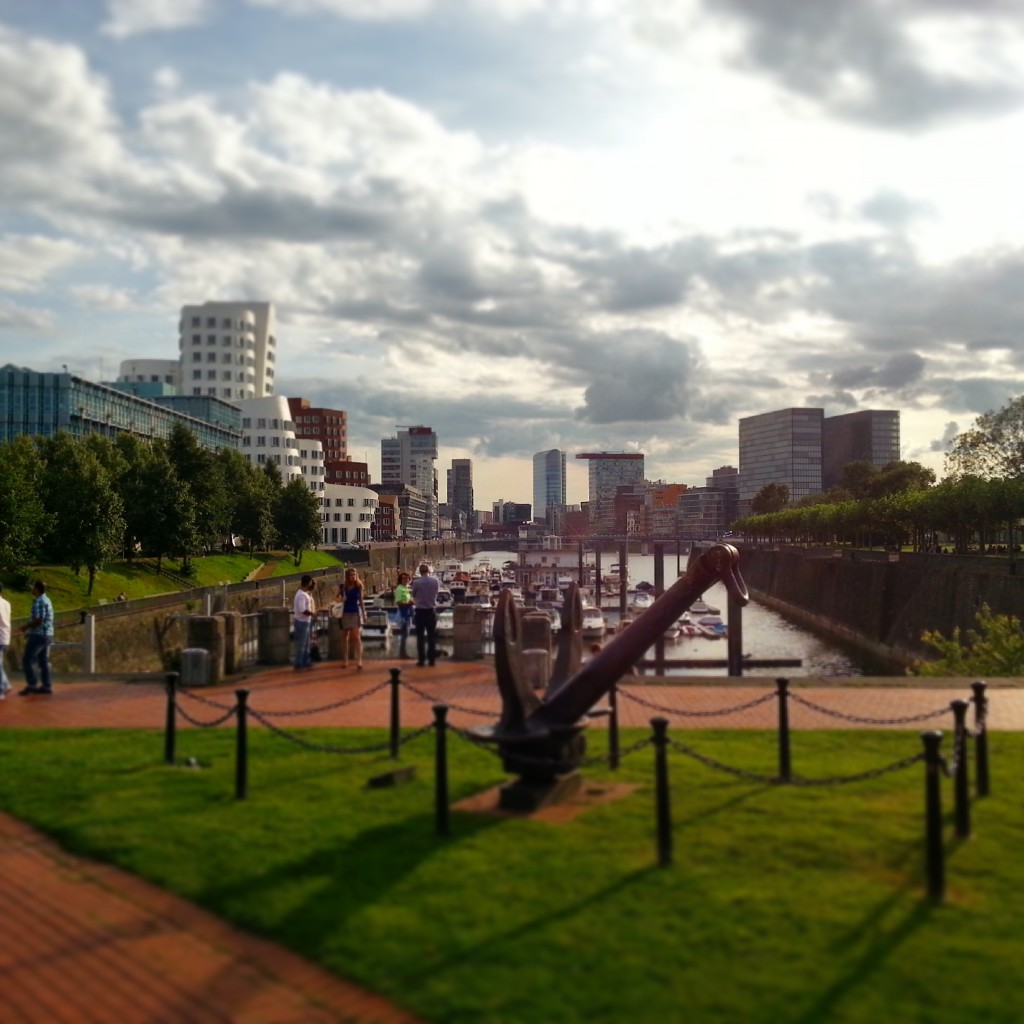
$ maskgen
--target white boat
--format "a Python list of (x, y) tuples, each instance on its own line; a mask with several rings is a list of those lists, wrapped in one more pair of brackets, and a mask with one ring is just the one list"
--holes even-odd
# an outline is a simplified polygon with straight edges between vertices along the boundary
[(607, 624), (603, 613), (599, 608), (592, 606), (586, 606), (582, 608), (581, 631), (582, 638), (597, 639), (603, 638), (607, 629)]
[(703, 615), (719, 615), (720, 609), (712, 606), (703, 599), (699, 598), (692, 603), (689, 610), (694, 616)]
[(437, 611), (436, 620), (437, 620), (436, 631), (437, 636), (449, 637), (454, 635), (454, 612), (452, 608)]
[(533, 612), (545, 614), (551, 620), (551, 630), (552, 634), (559, 633), (561, 626), (561, 609), (552, 602), (538, 602), (534, 607)]
[(722, 638), (726, 636), (728, 632), (727, 626), (721, 616), (716, 614), (708, 614), (700, 617), (697, 621), (697, 626), (705, 637), (712, 639)]
[(460, 560), (453, 558), (447, 558), (440, 561), (434, 570), (435, 575), (444, 583), (450, 583), (456, 575), (463, 572), (463, 566)]
[(647, 591), (639, 591), (633, 595), (633, 597), (627, 605), (627, 609), (635, 614), (639, 614), (652, 606), (655, 600), (654, 595)]
[(684, 613), (676, 623), (678, 628), (680, 637), (694, 637), (702, 635), (700, 627), (692, 621), (689, 611)]
[(437, 608), (450, 608), (454, 602), (453, 594), (450, 588), (442, 583), (438, 590), (436, 598), (436, 604)]
[(365, 613), (365, 619), (361, 629), (361, 637), (364, 642), (387, 642), (392, 632), (391, 620), (385, 608), (368, 608)]

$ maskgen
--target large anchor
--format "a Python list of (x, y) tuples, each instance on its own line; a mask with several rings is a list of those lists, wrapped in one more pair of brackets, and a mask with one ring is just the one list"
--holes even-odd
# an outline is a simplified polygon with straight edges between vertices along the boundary
[(566, 798), (576, 791), (583, 781), (578, 770), (586, 748), (587, 714), (633, 666), (656, 641), (711, 585), (722, 580), (732, 598), (744, 606), (750, 599), (739, 569), (739, 554), (733, 546), (719, 543), (692, 560), (685, 573), (625, 630), (619, 633), (586, 663), (582, 663), (582, 599), (578, 585), (572, 584), (564, 600), (556, 659), (546, 693), (540, 698), (526, 679), (521, 663), (522, 645), (521, 613), (507, 590), (500, 594), (494, 620), (495, 668), (503, 709), (497, 724), (470, 730), (477, 740), (497, 744), (506, 770), (520, 777), (501, 789), (501, 807), (513, 810), (531, 810)]

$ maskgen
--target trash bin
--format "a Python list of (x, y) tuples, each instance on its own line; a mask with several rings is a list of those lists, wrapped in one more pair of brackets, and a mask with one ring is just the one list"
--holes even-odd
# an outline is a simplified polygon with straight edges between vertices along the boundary
[(184, 687), (193, 687), (208, 686), (210, 682), (209, 665), (209, 653), (203, 648), (187, 648), (182, 650), (181, 659), (180, 684)]

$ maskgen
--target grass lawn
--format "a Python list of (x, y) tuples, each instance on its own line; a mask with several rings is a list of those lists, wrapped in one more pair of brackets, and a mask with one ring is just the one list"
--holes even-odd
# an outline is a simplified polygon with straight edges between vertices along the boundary
[[(924, 900), (922, 765), (867, 782), (822, 789), (759, 786), (710, 769), (677, 753), (670, 754), (675, 865), (655, 868), (652, 750), (627, 757), (619, 774), (587, 767), (587, 778), (636, 782), (635, 793), (560, 825), (453, 813), (451, 839), (433, 835), (433, 741), (428, 735), (403, 748), (402, 763), (419, 766), (415, 781), (393, 789), (368, 789), (365, 779), (391, 765), (382, 755), (336, 756), (301, 749), (255, 726), (251, 733), (249, 800), (233, 801), (233, 733), (223, 729), (179, 734), (179, 758), (198, 757), (200, 769), (164, 766), (159, 732), (0, 732), (0, 807), (45, 829), (73, 850), (110, 860), (181, 893), (250, 930), (269, 936), (437, 1022), (722, 1022), (742, 1024), (1019, 1022), (1024, 1015), (1019, 979), (1024, 955), (1024, 786), (1018, 770), (1024, 736), (992, 736), (993, 795), (974, 803), (975, 838), (957, 843), (947, 825), (949, 898), (938, 907)], [(917, 733), (821, 731), (794, 736), (794, 771), (812, 779), (890, 764), (921, 747)], [(728, 763), (771, 774), (775, 765), (773, 733), (686, 732), (685, 742)], [(504, 779), (494, 757), (452, 736), (449, 757), (453, 801)], [(349, 746), (383, 739), (383, 732), (310, 730), (309, 739)], [(603, 731), (593, 731), (592, 749), (603, 746)]]
[[(169, 577), (156, 574), (150, 566), (123, 562), (108, 563), (97, 575), (92, 595), (88, 595), (88, 573), (84, 570), (77, 577), (70, 568), (63, 566), (35, 566), (28, 570), (31, 579), (43, 578), (56, 610), (60, 612), (97, 605), (102, 601), (112, 602), (123, 591), (130, 600), (181, 590), (182, 586)], [(272, 576), (286, 575), (344, 564), (327, 552), (305, 551), (300, 566), (296, 568), (289, 552), (259, 552), (253, 557), (242, 553), (212, 555), (194, 558), (195, 575), (187, 589), (241, 582), (263, 563), (272, 563)], [(28, 616), (33, 595), (28, 591), (16, 589), (14, 574), (0, 573), (5, 595), (12, 604), (12, 613), (15, 618)], [(168, 571), (177, 572), (181, 564), (175, 560), (164, 559)]]

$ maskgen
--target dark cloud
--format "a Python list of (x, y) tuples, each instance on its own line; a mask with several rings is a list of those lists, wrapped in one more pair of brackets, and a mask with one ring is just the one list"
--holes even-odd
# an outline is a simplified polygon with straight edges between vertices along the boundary
[(903, 228), (917, 220), (934, 218), (937, 212), (933, 204), (916, 201), (898, 192), (887, 190), (876, 193), (859, 206), (859, 213), (865, 218), (891, 228)]
[[(746, 29), (746, 43), (738, 62), (750, 70), (770, 75), (789, 90), (843, 118), (899, 130), (926, 128), (949, 119), (1001, 115), (1019, 106), (1024, 98), (1020, 76), (1008, 61), (1000, 67), (999, 47), (1012, 21), (1020, 29), (1024, 12), (1014, 0), (960, 0), (859, 0), (852, 2), (811, 2), (807, 0), (705, 0), (708, 15), (729, 14)], [(955, 31), (959, 19), (985, 13), (983, 49), (989, 56), (985, 77), (971, 77), (962, 68), (937, 70), (926, 64), (908, 29), (918, 17), (944, 18)]]
[(848, 389), (852, 388), (859, 389), (875, 387), (885, 390), (898, 390), (918, 381), (922, 378), (925, 368), (925, 360), (918, 354), (913, 352), (894, 355), (877, 367), (863, 365), (844, 368), (831, 373), (831, 382), (838, 387)]
[(932, 440), (929, 446), (929, 450), (933, 452), (945, 452), (949, 450), (954, 440), (961, 431), (959, 425), (956, 421), (951, 421), (946, 423), (943, 434), (940, 438)]

